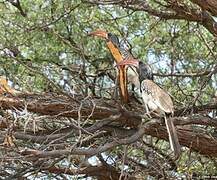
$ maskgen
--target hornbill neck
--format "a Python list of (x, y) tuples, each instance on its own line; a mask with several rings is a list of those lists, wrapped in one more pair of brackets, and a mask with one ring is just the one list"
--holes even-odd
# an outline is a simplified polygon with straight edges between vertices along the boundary
[(107, 42), (107, 46), (111, 53), (114, 58), (114, 60), (117, 62), (115, 63), (120, 63), (123, 59), (123, 58), (118, 48), (115, 44), (111, 43), (113, 42), (109, 40)]

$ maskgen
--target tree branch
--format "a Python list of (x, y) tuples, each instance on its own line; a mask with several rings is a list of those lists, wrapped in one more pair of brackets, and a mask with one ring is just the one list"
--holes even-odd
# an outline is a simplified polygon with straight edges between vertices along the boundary
[[(67, 116), (66, 117), (78, 118), (78, 111), (80, 110), (82, 115), (82, 122), (86, 120), (92, 112), (91, 119), (99, 120), (103, 121), (92, 125), (81, 130), (84, 132), (93, 132), (99, 130), (105, 130), (111, 133), (116, 132), (112, 135), (118, 139), (105, 144), (97, 148), (88, 148), (90, 149), (77, 148), (65, 150), (47, 151), (37, 151), (31, 152), (37, 157), (44, 157), (53, 156), (55, 157), (63, 155), (75, 154), (79, 154), (91, 156), (101, 153), (120, 145), (130, 144), (136, 141), (145, 134), (147, 134), (162, 139), (168, 140), (168, 137), (166, 129), (159, 119), (153, 119), (143, 125), (144, 126), (138, 130), (128, 130), (117, 126), (124, 125), (134, 128), (139, 126), (142, 117), (145, 118), (142, 114), (143, 107), (140, 105), (135, 105), (136, 109), (132, 112), (127, 110), (114, 108), (118, 105), (113, 101), (108, 99), (106, 104), (100, 99), (84, 99), (82, 108), (79, 110), (80, 103), (79, 101), (81, 97), (75, 97), (74, 100), (64, 96), (50, 95), (22, 95), (15, 97), (0, 97), (0, 103), (3, 109), (22, 109), (26, 103), (28, 111), (54, 116), (55, 117)], [(192, 115), (185, 117), (174, 117), (173, 119), (178, 128), (178, 132), (180, 143), (184, 146), (191, 148), (195, 151), (199, 152), (204, 155), (217, 156), (217, 142), (215, 138), (211, 137), (205, 133), (201, 135), (201, 131), (190, 129), (187, 125), (202, 125), (206, 126), (217, 127), (216, 120), (200, 115)], [(195, 113), (213, 110), (217, 108), (217, 103), (216, 103), (194, 107)], [(96, 105), (93, 113), (91, 109), (93, 105), (90, 101), (94, 101)], [(15, 135), (19, 138), (26, 138), (19, 135)], [(179, 113), (184, 110), (180, 109), (175, 114)], [(53, 136), (54, 139), (59, 137), (60, 135)], [(118, 138), (117, 134), (124, 138)], [(29, 152), (28, 150), (23, 152)], [(189, 110), (190, 112), (191, 106)]]
[[(213, 14), (217, 13), (216, 12), (216, 4), (217, 3), (212, 0), (208, 0), (208, 4), (207, 6), (207, 1), (197, 0), (191, 0), (192, 2), (197, 4), (198, 5), (202, 8), (202, 12), (198, 9), (194, 8), (190, 8), (189, 5), (179, 1), (167, 1), (167, 5), (163, 6), (159, 8), (154, 8), (145, 1), (117, 1), (119, 2), (102, 0), (98, 1), (92, 0), (88, 0), (90, 1), (83, 1), (85, 2), (95, 4), (101, 4), (106, 5), (111, 4), (115, 4), (127, 9), (130, 9), (134, 11), (143, 11), (153, 16), (159, 17), (159, 18), (168, 20), (171, 19), (184, 20), (192, 22), (197, 22), (202, 25), (215, 36), (217, 36), (217, 24), (213, 18), (207, 11), (211, 12)], [(214, 7), (213, 11), (211, 9)]]

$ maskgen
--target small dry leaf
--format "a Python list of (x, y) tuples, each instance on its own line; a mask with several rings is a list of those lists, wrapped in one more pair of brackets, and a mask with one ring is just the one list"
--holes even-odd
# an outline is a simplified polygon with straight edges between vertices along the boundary
[(14, 147), (15, 145), (13, 141), (15, 140), (15, 138), (12, 134), (12, 136), (8, 135), (6, 135), (4, 141), (2, 145), (8, 147)]
[(9, 93), (15, 95), (17, 92), (18, 94), (18, 91), (12, 88), (8, 85), (8, 82), (5, 77), (0, 76), (0, 95), (4, 94), (5, 93)]

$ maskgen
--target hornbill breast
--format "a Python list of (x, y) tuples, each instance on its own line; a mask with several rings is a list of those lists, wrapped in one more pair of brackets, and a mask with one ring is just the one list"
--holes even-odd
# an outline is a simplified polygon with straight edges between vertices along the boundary
[(144, 96), (148, 96), (144, 99), (146, 100), (148, 97), (148, 107), (150, 103), (151, 108), (150, 106), (149, 108), (154, 111), (158, 111), (159, 113), (158, 107), (162, 112), (169, 113), (173, 113), (173, 103), (170, 97), (167, 93), (151, 80), (146, 79), (141, 82), (141, 87), (142, 97)]

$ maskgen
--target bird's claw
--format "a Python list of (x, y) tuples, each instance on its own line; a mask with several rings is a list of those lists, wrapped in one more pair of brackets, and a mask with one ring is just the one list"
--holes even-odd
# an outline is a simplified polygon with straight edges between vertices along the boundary
[(150, 118), (152, 118), (151, 114), (149, 113), (151, 112), (148, 112), (144, 114)]

